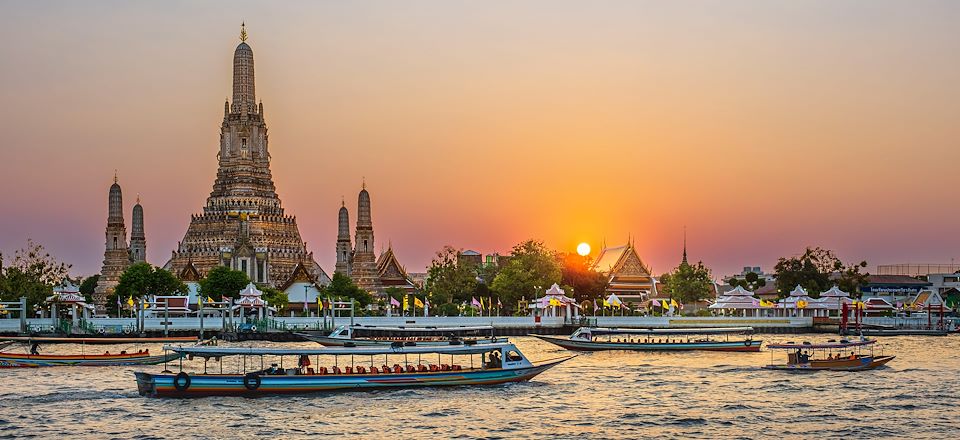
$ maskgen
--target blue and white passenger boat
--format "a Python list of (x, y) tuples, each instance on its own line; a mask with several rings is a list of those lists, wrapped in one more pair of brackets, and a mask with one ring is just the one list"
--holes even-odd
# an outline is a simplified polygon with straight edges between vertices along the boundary
[[(182, 360), (178, 374), (135, 372), (138, 389), (141, 396), (182, 398), (216, 395), (258, 396), (262, 395), (394, 388), (481, 385), (525, 381), (573, 357), (569, 356), (551, 359), (535, 364), (528, 360), (513, 343), (500, 342), (486, 344), (434, 346), (393, 346), (302, 348), (208, 347), (165, 347), (165, 349), (186, 356), (204, 358), (204, 372), (193, 374), (183, 371)], [(224, 357), (241, 357), (237, 361), (227, 363), (240, 368), (234, 373), (223, 373)], [(209, 359), (219, 362), (220, 372), (207, 373)], [(279, 361), (265, 365), (265, 358)], [(284, 365), (284, 358), (293, 358), (291, 362)]]

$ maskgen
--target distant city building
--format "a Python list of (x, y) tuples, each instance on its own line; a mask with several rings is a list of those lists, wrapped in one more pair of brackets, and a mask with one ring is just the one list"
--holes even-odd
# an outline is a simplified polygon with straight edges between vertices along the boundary
[(930, 282), (930, 288), (935, 291), (942, 294), (947, 292), (953, 289), (960, 290), (960, 273), (943, 273), (935, 274), (931, 273), (926, 276), (927, 282)]
[(616, 294), (622, 301), (630, 303), (639, 303), (646, 299), (657, 295), (656, 282), (651, 274), (651, 270), (642, 260), (637, 253), (632, 241), (628, 240), (625, 245), (613, 247), (603, 246), (592, 268), (608, 277), (608, 283), (607, 294)]
[(912, 277), (903, 275), (869, 275), (865, 283), (860, 289), (863, 298), (875, 297), (883, 299), (894, 305), (898, 303), (908, 303), (922, 291), (926, 290), (933, 285), (929, 282)]
[(302, 239), (294, 216), (286, 214), (279, 198), (271, 175), (267, 128), (262, 101), (257, 103), (255, 93), (254, 59), (251, 47), (246, 42), (246, 31), (241, 30), (241, 42), (234, 52), (232, 102), (225, 101), (218, 156), (218, 169), (213, 188), (201, 213), (192, 215), (186, 233), (164, 267), (184, 279), (205, 276), (211, 269), (222, 265), (246, 273), (253, 282), (276, 287), (289, 285), (297, 267), (301, 266), (320, 284), (329, 284), (329, 278), (316, 261)]
[(481, 253), (474, 250), (466, 250), (461, 252), (458, 256), (458, 265), (463, 266), (472, 266), (478, 268), (483, 265), (483, 257)]
[(919, 264), (917, 263), (910, 263), (883, 265), (878, 265), (876, 275), (899, 275), (913, 277), (919, 277), (926, 276), (930, 274), (937, 274), (954, 273), (960, 270), (960, 264), (952, 263)]
[(769, 274), (764, 272), (760, 266), (744, 266), (741, 273), (727, 276), (723, 278), (723, 281), (729, 283), (730, 280), (734, 279), (741, 280), (745, 280), (748, 274), (753, 273), (757, 275), (759, 279), (763, 279), (768, 286), (776, 280), (775, 274)]

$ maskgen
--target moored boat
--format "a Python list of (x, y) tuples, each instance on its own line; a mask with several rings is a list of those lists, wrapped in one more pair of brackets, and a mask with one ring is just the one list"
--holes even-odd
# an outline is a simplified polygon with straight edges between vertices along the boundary
[[(632, 329), (581, 327), (568, 337), (563, 337), (544, 335), (530, 335), (570, 350), (581, 351), (619, 350), (642, 351), (685, 351), (689, 350), (759, 352), (763, 341), (752, 339), (753, 327), (705, 328), (654, 328)], [(731, 339), (731, 335), (744, 335), (743, 337)]]
[[(507, 339), (493, 336), (493, 326), (435, 327), (431, 326), (417, 327), (390, 327), (358, 326), (354, 327), (345, 325), (338, 327), (327, 335), (303, 332), (296, 333), (299, 337), (330, 347), (387, 346), (396, 344), (434, 346), (487, 343), (502, 341)], [(356, 337), (357, 329), (371, 336)]]
[[(182, 398), (216, 395), (235, 395), (254, 396), (278, 394), (393, 388), (478, 385), (488, 385), (529, 380), (546, 370), (571, 358), (567, 356), (533, 364), (512, 343), (501, 342), (487, 344), (443, 346), (393, 346), (302, 348), (293, 349), (208, 347), (164, 347), (182, 355), (220, 360), (221, 374), (190, 374), (182, 370), (176, 374), (135, 372), (138, 390), (141, 396)], [(223, 357), (242, 356), (240, 371), (233, 374), (222, 374)], [(286, 356), (296, 358), (296, 368), (284, 368), (283, 361)], [(332, 368), (320, 367), (320, 359), (332, 359)], [(264, 357), (280, 360), (264, 369)], [(250, 357), (261, 360), (257, 369), (257, 362), (248, 362)]]
[(174, 353), (166, 353), (162, 355), (151, 355), (149, 350), (134, 352), (109, 353), (95, 354), (24, 354), (4, 352), (0, 354), (0, 368), (19, 368), (65, 366), (122, 366), (159, 364), (177, 359), (181, 355)]
[[(859, 371), (873, 369), (884, 365), (896, 357), (882, 354), (882, 346), (880, 355), (875, 355), (876, 339), (861, 339), (856, 341), (842, 340), (816, 344), (808, 342), (798, 343), (771, 344), (767, 346), (771, 351), (771, 363), (763, 368), (775, 370), (798, 371)], [(787, 353), (786, 363), (775, 363), (774, 355), (779, 351)]]

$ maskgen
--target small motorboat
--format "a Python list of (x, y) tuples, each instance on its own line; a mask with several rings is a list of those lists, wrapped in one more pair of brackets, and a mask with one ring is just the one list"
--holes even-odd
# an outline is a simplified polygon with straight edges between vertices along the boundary
[[(862, 339), (854, 341), (843, 339), (839, 341), (831, 340), (825, 343), (815, 343), (805, 342), (799, 343), (769, 344), (768, 347), (771, 351), (771, 363), (763, 368), (774, 370), (797, 371), (857, 371), (870, 370), (884, 365), (896, 357), (882, 354), (882, 346), (876, 345), (876, 339)], [(774, 355), (779, 352), (787, 354), (786, 363), (775, 363)], [(875, 355), (875, 348), (879, 348), (880, 355)]]
[[(245, 347), (163, 347), (179, 355), (205, 358), (203, 373), (190, 374), (181, 368), (178, 374), (135, 372), (140, 396), (181, 398), (206, 396), (241, 395), (245, 396), (422, 387), (486, 385), (526, 381), (574, 356), (551, 359), (535, 364), (528, 360), (511, 342), (485, 344), (433, 346), (390, 346), (295, 348), (288, 349)], [(239, 370), (232, 373), (223, 373), (223, 357), (239, 357), (243, 360), (227, 363)], [(207, 374), (207, 359), (219, 360), (220, 372)], [(284, 358), (294, 358), (296, 367), (284, 367)], [(264, 357), (271, 361), (280, 359), (265, 369)], [(331, 367), (321, 366), (321, 359)]]
[[(570, 350), (583, 351), (618, 350), (643, 351), (685, 351), (689, 350), (759, 352), (763, 341), (753, 339), (752, 335), (754, 331), (752, 327), (700, 328), (652, 328), (630, 329), (590, 327), (581, 327), (568, 337), (563, 337), (544, 335), (530, 335), (545, 341)], [(746, 335), (741, 338), (731, 338), (732, 335)]]

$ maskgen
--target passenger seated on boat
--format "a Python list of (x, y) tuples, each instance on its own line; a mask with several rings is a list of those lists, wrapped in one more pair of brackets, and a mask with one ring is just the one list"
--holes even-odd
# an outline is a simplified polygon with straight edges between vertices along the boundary
[(345, 374), (352, 374), (353, 372), (353, 367), (351, 366), (347, 366), (343, 369), (345, 370)]
[(307, 374), (310, 375), (315, 375), (316, 373), (314, 369), (309, 367), (307, 369)]
[(388, 374), (391, 372), (391, 368), (386, 365), (382, 365), (381, 370), (382, 368), (383, 373)]
[(333, 370), (333, 374), (343, 374), (342, 370), (337, 366), (334, 366), (332, 372)]
[(325, 367), (321, 367), (323, 366), (319, 367), (318, 374), (320, 375), (324, 375), (328, 374), (328, 369)]
[(410, 364), (406, 365), (406, 372), (416, 372), (416, 368), (412, 365), (408, 365)]
[(440, 366), (440, 370), (443, 371), (450, 371), (451, 368), (450, 365), (446, 364), (441, 364)]
[(403, 368), (397, 364), (395, 364), (393, 368), (393, 372), (396, 373), (403, 373)]
[(849, 358), (851, 360), (855, 360), (856, 358), (855, 354), (853, 353), (855, 352), (851, 352)]
[(439, 367), (436, 365), (432, 364), (429, 366), (429, 370), (432, 372), (439, 371)]
[(370, 371), (371, 374), (379, 374), (379, 371), (377, 367), (373, 366), (371, 366)]
[(357, 366), (356, 369), (356, 373), (359, 374), (366, 374), (366, 370), (365, 367), (361, 366)]
[(459, 365), (455, 364), (451, 366), (451, 367), (453, 371), (461, 371), (462, 369), (463, 368)]
[(127, 354), (125, 350), (123, 350), (119, 353), (122, 355), (123, 355)]
[(428, 371), (427, 367), (421, 364), (417, 366), (417, 371), (420, 372), (424, 372)]

